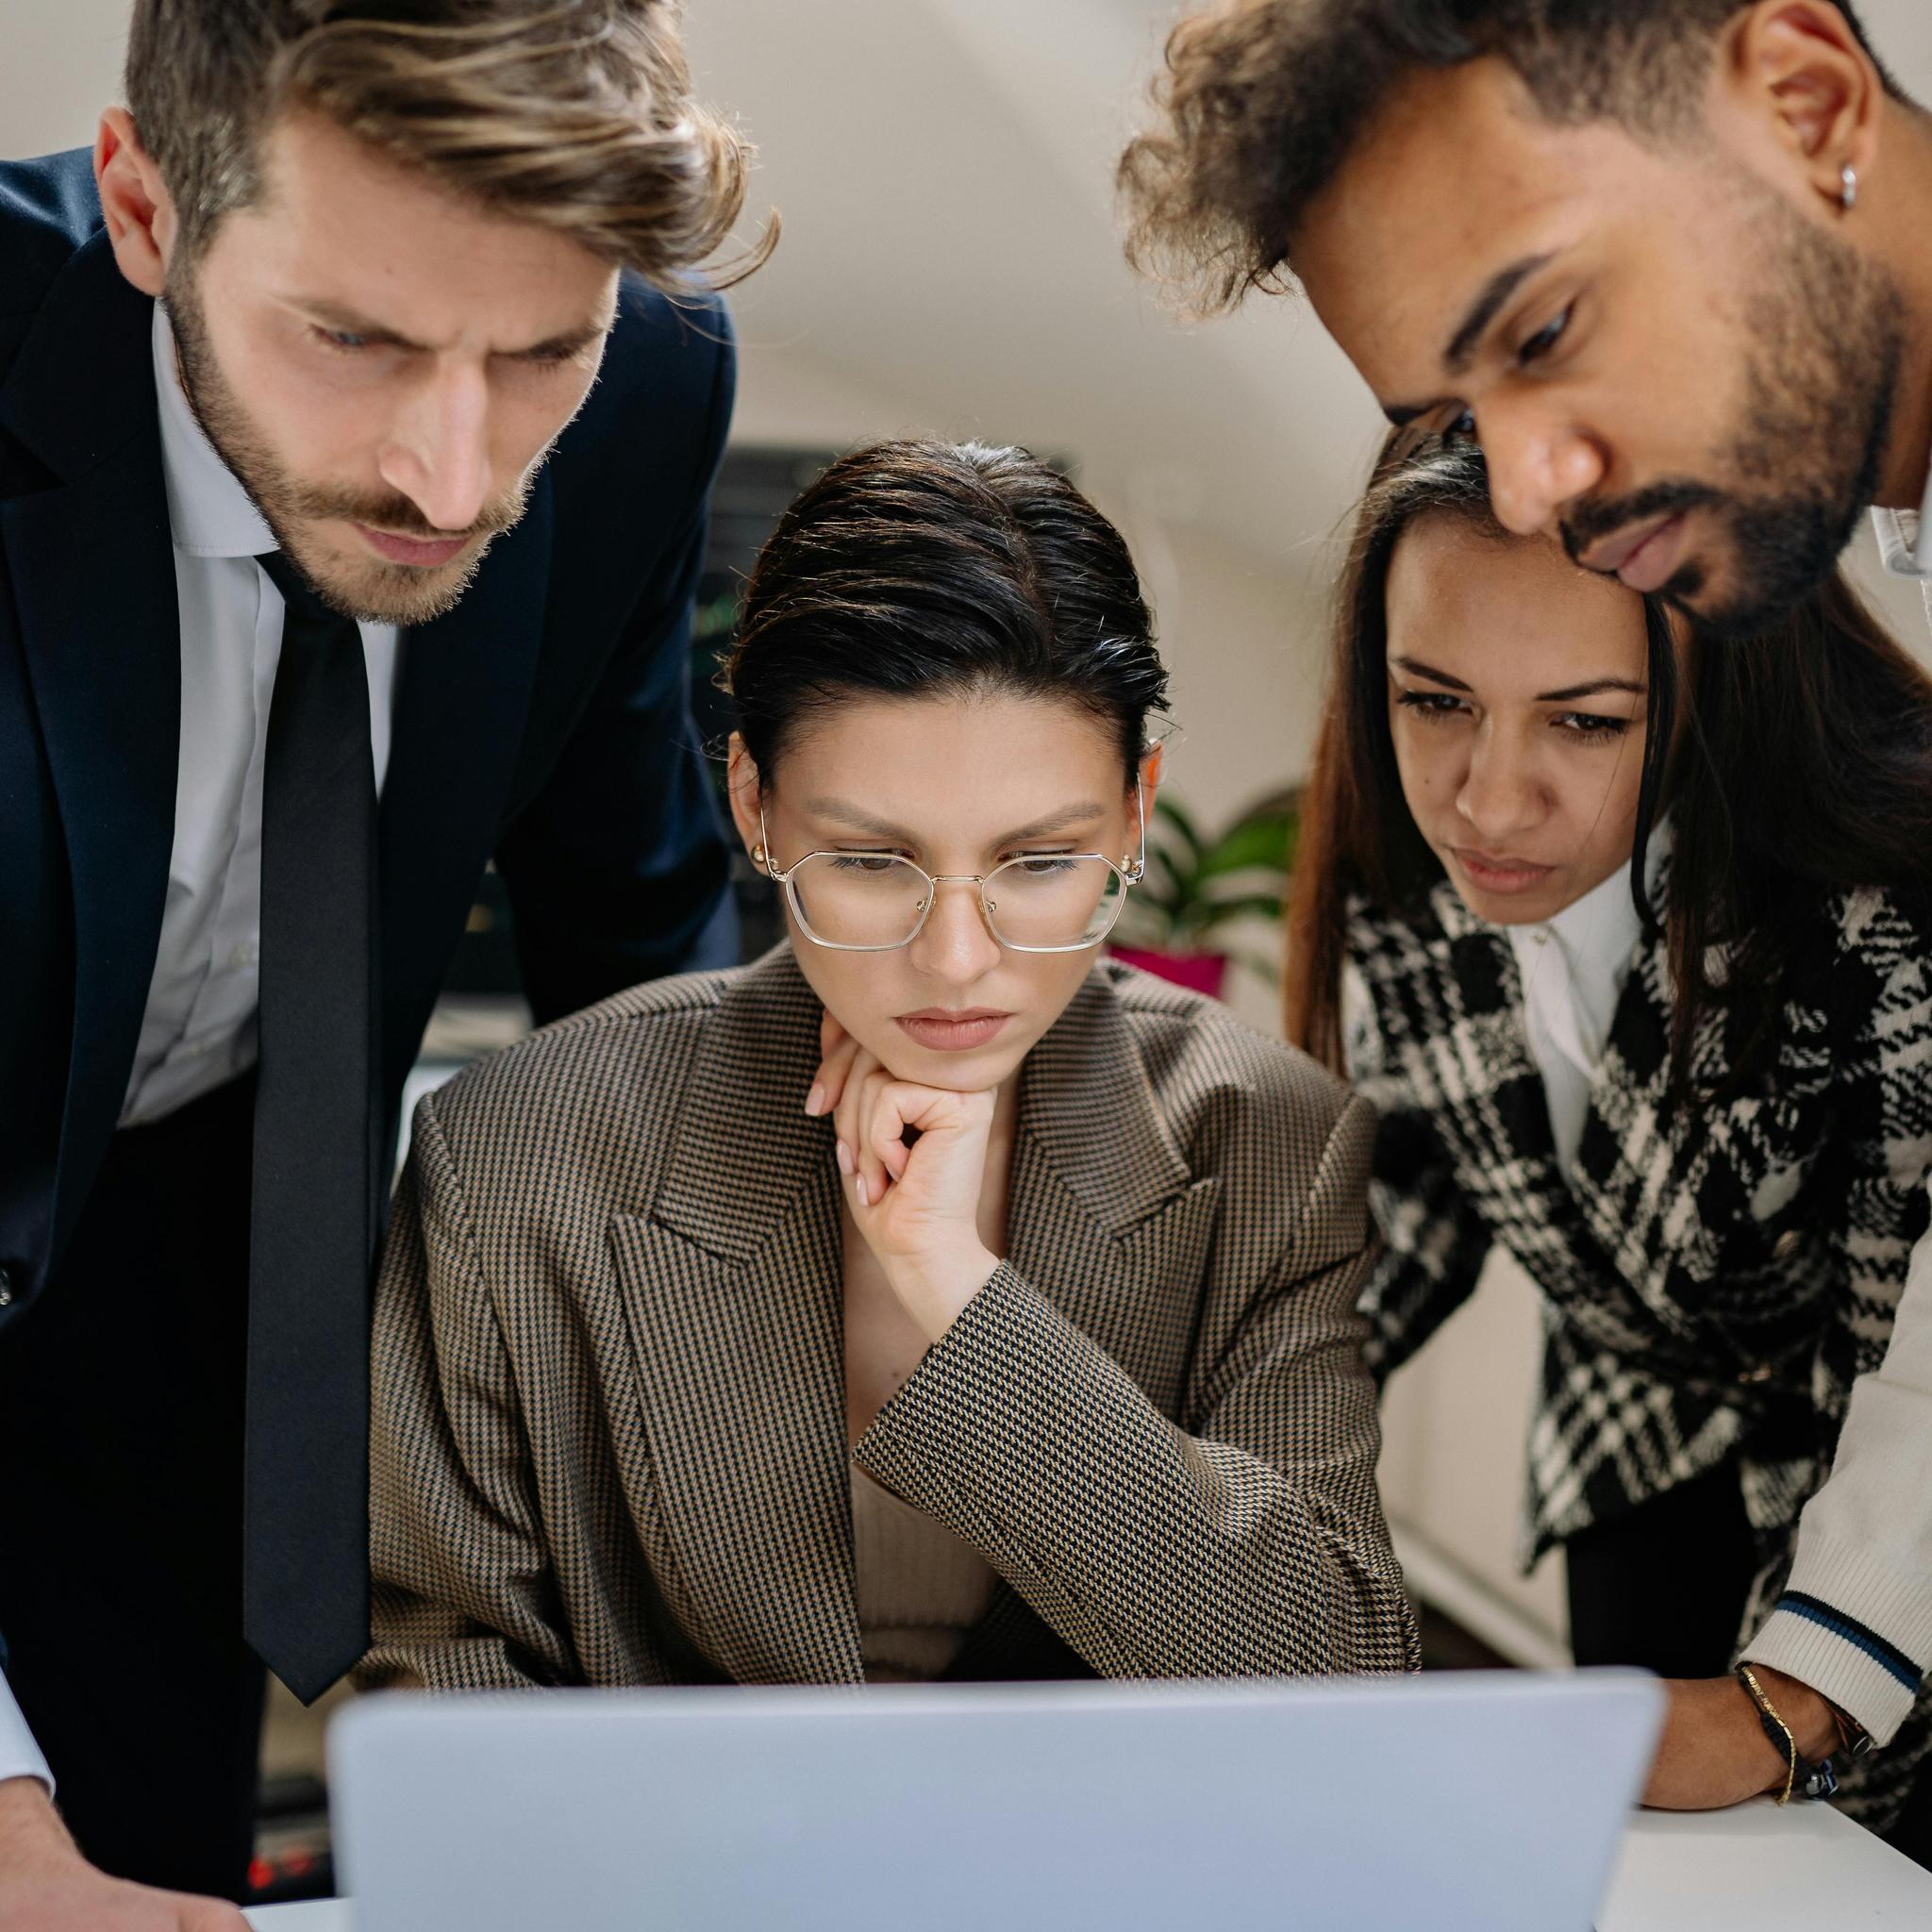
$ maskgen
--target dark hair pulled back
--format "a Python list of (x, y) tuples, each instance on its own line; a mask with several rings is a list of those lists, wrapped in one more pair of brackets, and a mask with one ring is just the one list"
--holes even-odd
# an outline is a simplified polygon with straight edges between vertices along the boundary
[[(1674, 616), (1658, 597), (1644, 599), (1648, 645), (1647, 732), (1633, 854), (1632, 892), (1647, 931), (1664, 933), (1673, 980), (1673, 1086), (1680, 1096), (1691, 1091), (1691, 1052), (1704, 1016), (1722, 1009), (1740, 1021), (1723, 1089), (1749, 1078), (1774, 1045), (1797, 932), (1820, 903), (1857, 886), (1888, 888), (1916, 921), (1932, 917), (1932, 680), (1866, 608), (1840, 570), (1766, 629), (1744, 639), (1713, 639), (1687, 626), (1687, 675), (1679, 681)], [(1424, 443), (1399, 430), (1387, 443), (1359, 509), (1338, 598), (1324, 721), (1302, 811), (1296, 873), (1289, 895), (1288, 1037), (1339, 1069), (1342, 1059), (1341, 988), (1351, 897), (1360, 894), (1376, 909), (1405, 911), (1444, 874), (1417, 828), (1403, 795), (1388, 712), (1386, 599), (1390, 572), (1401, 535), (1424, 516), (1448, 516), (1501, 544), (1518, 542), (1493, 518), (1483, 456), (1473, 444)], [(1644, 855), (1660, 811), (1670, 810), (1673, 846), (1664, 904), (1653, 906), (1645, 889)]]
[(1144, 748), (1148, 715), (1162, 707), (1167, 682), (1132, 559), (1121, 534), (1062, 475), (1023, 449), (901, 440), (866, 446), (837, 460), (789, 507), (761, 550), (748, 583), (737, 640), (720, 682), (736, 702), (740, 732), (764, 784), (772, 783), (789, 747), (820, 712), (852, 697), (933, 699), (996, 692), (1063, 700), (1085, 709), (1111, 732), (1131, 784)]

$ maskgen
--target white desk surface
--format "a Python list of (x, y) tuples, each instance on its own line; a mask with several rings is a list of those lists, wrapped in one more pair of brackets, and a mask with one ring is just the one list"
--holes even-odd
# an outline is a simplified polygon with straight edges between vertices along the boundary
[[(1764, 1799), (1727, 1812), (1686, 1814), (1639, 1813), (1632, 1822), (1611, 1891), (1598, 1918), (1597, 1932), (1762, 1932), (1767, 1924), (1840, 1924), (1883, 1932), (1921, 1932), (1932, 1922), (1932, 1875), (1825, 1806), (1794, 1805), (1782, 1811)], [(353, 1932), (353, 1913), (346, 1901), (258, 1908), (247, 1915), (259, 1932)]]

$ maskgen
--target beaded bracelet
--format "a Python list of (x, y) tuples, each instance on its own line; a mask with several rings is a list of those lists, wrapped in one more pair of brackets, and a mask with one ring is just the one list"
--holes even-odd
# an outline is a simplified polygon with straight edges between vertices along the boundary
[(1789, 1804), (1795, 1790), (1809, 1801), (1832, 1797), (1839, 1789), (1835, 1768), (1829, 1756), (1814, 1763), (1799, 1755), (1793, 1732), (1775, 1710), (1749, 1665), (1740, 1663), (1734, 1672), (1753, 1703), (1768, 1740), (1788, 1761), (1784, 1789), (1775, 1801), (1781, 1807)]

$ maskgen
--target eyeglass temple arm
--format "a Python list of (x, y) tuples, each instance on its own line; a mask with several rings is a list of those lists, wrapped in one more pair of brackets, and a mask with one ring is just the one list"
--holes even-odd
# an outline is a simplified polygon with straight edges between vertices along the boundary
[(1129, 883), (1138, 883), (1145, 876), (1147, 831), (1143, 783), (1137, 774), (1136, 786), (1137, 810), (1140, 828), (1140, 857), (1135, 860), (1124, 854), (1124, 874)]

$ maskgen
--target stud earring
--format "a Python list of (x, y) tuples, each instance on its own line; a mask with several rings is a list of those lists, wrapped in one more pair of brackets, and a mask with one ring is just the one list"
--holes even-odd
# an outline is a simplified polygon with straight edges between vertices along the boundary
[(1858, 178), (1855, 168), (1847, 164), (1841, 171), (1841, 207), (1845, 212), (1850, 213), (1857, 206), (1858, 194)]

